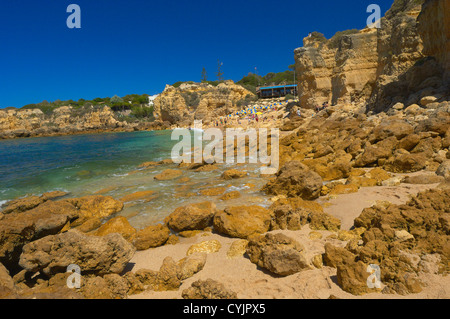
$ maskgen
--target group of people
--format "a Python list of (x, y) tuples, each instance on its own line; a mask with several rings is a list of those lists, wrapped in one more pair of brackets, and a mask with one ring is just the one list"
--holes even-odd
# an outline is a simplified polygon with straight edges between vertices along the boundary
[(322, 105), (322, 106), (317, 105), (316, 108), (316, 112), (319, 112), (325, 109), (329, 106), (328, 103), (329, 102), (324, 102)]

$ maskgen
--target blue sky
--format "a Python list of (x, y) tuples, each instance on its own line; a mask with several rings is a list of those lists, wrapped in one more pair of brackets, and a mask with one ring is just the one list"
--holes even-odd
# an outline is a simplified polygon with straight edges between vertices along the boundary
[[(202, 68), (206, 68), (209, 80), (216, 80), (217, 59), (223, 62), (224, 78), (237, 81), (257, 67), (259, 75), (286, 70), (289, 65), (294, 63), (293, 50), (302, 46), (302, 40), (309, 32), (319, 31), (329, 38), (339, 31), (355, 28), (362, 29), (370, 13), (366, 13), (367, 6), (373, 2), (381, 6), (382, 16), (389, 8), (394, 0), (304, 1), (229, 0), (225, 1), (209, 0), (157, 0), (10, 0), (0, 2), (0, 108), (11, 106), (17, 107), (46, 100), (89, 99), (116, 95), (123, 96), (129, 94), (155, 94), (161, 92), (167, 84), (172, 84), (178, 81), (200, 81)], [(65, 25), (69, 14), (65, 11), (71, 3), (81, 6), (81, 29), (70, 29)]]

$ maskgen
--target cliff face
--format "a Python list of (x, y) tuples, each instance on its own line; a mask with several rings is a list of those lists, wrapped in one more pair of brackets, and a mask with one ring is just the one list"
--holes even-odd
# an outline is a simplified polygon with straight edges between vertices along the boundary
[(177, 88), (168, 85), (165, 89), (154, 101), (154, 114), (156, 119), (162, 121), (168, 121), (173, 124), (176, 123), (182, 126), (188, 125), (195, 120), (201, 120), (208, 121), (220, 116), (223, 116), (239, 109), (237, 102), (243, 100), (248, 96), (254, 96), (254, 94), (232, 81), (226, 81), (220, 84), (216, 87), (205, 83), (183, 84)]
[(376, 48), (377, 42), (377, 32), (369, 29), (356, 34), (342, 36), (337, 43), (330, 40), (325, 44), (321, 38), (310, 37), (303, 39), (304, 47), (295, 50), (296, 71), (299, 76), (298, 80), (300, 101), (302, 106), (311, 108), (324, 102), (330, 102), (334, 104), (349, 103), (358, 101), (362, 98), (366, 98), (376, 80), (377, 62)]
[(418, 18), (418, 29), (423, 41), (424, 48), (423, 53), (429, 56), (433, 56), (439, 64), (443, 67), (445, 84), (450, 87), (450, 1), (443, 0), (439, 1), (427, 1), (423, 6), (423, 8)]
[(356, 106), (365, 106), (367, 110), (380, 111), (388, 109), (399, 101), (409, 105), (417, 102), (424, 96), (435, 94), (445, 94), (444, 71), (448, 66), (448, 18), (444, 12), (449, 2), (445, 0), (428, 0), (422, 5), (423, 0), (395, 0), (392, 7), (381, 20), (381, 28), (357, 30), (339, 34), (328, 40), (322, 37), (314, 36), (305, 38), (303, 47), (295, 50), (295, 58), (301, 106), (311, 108), (326, 102), (333, 104), (352, 104)]
[(64, 106), (54, 110), (51, 115), (46, 115), (39, 109), (7, 110), (0, 110), (0, 138), (28, 137), (29, 136), (44, 136), (60, 134), (66, 134), (83, 132), (93, 130), (107, 130), (124, 127), (126, 124), (115, 119), (114, 113), (108, 106), (101, 109), (84, 110), (83, 112), (76, 110), (69, 106)]

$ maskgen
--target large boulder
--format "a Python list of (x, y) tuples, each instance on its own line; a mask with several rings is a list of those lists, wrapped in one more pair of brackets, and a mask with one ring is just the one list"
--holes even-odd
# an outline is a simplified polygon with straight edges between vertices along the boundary
[(355, 162), (355, 166), (359, 167), (363, 167), (371, 165), (376, 165), (380, 160), (385, 159), (391, 156), (396, 146), (397, 142), (397, 138), (392, 136), (388, 138), (377, 143), (373, 145), (370, 145), (365, 148), (364, 152), (361, 156), (357, 158)]
[(61, 272), (65, 272), (68, 266), (72, 264), (78, 265), (81, 269), (82, 274), (90, 274), (101, 275), (113, 273), (119, 274), (123, 271), (134, 254), (135, 248), (120, 235), (116, 233), (111, 234), (101, 237), (85, 235), (77, 231), (71, 231), (61, 234), (49, 236), (27, 244), (23, 248), (19, 263), (21, 267), (25, 269), (29, 272), (35, 272), (40, 271), (48, 275), (53, 275)]
[(177, 208), (173, 213), (166, 217), (165, 222), (168, 226), (170, 228), (176, 232), (180, 232), (190, 230), (202, 230), (209, 226), (213, 225), (212, 224), (213, 217), (216, 211), (216, 204), (209, 202), (203, 202), (201, 203), (191, 204)]
[(32, 209), (49, 200), (55, 199), (67, 195), (67, 192), (57, 191), (53, 191), (51, 192), (45, 193), (40, 196), (30, 196), (10, 201), (3, 207), (2, 212), (3, 214), (16, 213), (23, 212)]
[(315, 172), (311, 170), (305, 165), (297, 161), (290, 161), (283, 166), (276, 175), (275, 180), (271, 181), (264, 186), (262, 190), (269, 194), (278, 195), (285, 195), (289, 197), (300, 197), (304, 199), (310, 200), (318, 198), (323, 184), (322, 178)]
[(0, 260), (10, 271), (14, 272), (19, 271), (17, 264), (24, 245), (30, 242), (49, 235), (54, 235), (61, 231), (66, 224), (78, 218), (79, 212), (73, 205), (65, 201), (54, 202), (48, 201), (32, 209), (24, 212), (16, 213), (12, 213), (5, 215), (0, 222)]
[(207, 253), (202, 252), (200, 253), (196, 253), (189, 255), (186, 257), (178, 261), (177, 265), (179, 266), (179, 270), (180, 272), (179, 276), (180, 280), (184, 280), (189, 278), (203, 269), (207, 259)]
[(281, 233), (275, 234), (269, 233), (265, 235), (254, 236), (250, 240), (247, 247), (247, 253), (251, 261), (261, 267), (266, 269), (275, 274), (282, 276), (287, 276), (309, 268), (309, 266), (304, 255), (304, 247), (299, 243), (293, 239)]
[(109, 217), (116, 213), (120, 212), (124, 206), (122, 202), (115, 199), (109, 196), (93, 195), (79, 198), (69, 199), (65, 200), (75, 206), (78, 210), (78, 220), (72, 225), (80, 225), (87, 220), (91, 218), (99, 218), (101, 219)]
[(384, 168), (388, 171), (396, 173), (407, 173), (419, 171), (425, 167), (427, 163), (427, 157), (422, 153), (410, 153), (406, 151), (402, 152), (397, 152), (385, 162)]
[(5, 207), (3, 207), (2, 213), (5, 214), (13, 213), (17, 213), (29, 210), (34, 208), (43, 203), (45, 201), (39, 196), (31, 196), (23, 198), (14, 200), (7, 203)]
[(383, 140), (389, 137), (394, 136), (399, 140), (414, 132), (414, 130), (412, 126), (406, 122), (401, 120), (388, 120), (379, 125), (375, 127), (370, 138), (373, 140), (378, 141)]
[(100, 226), (100, 228), (93, 234), (96, 236), (104, 236), (113, 233), (117, 233), (123, 236), (127, 241), (132, 242), (136, 234), (136, 229), (132, 227), (126, 218), (122, 216), (118, 216), (111, 219), (104, 224)]
[(245, 239), (251, 235), (268, 232), (272, 221), (272, 215), (271, 211), (261, 206), (254, 205), (252, 206), (242, 206), (228, 207), (223, 210), (216, 213), (213, 221), (215, 229), (219, 232), (230, 236)]
[(166, 243), (170, 235), (170, 231), (168, 227), (164, 225), (159, 224), (157, 225), (152, 225), (145, 228), (137, 232), (135, 237), (133, 243), (137, 250), (146, 250), (150, 248), (158, 247)]

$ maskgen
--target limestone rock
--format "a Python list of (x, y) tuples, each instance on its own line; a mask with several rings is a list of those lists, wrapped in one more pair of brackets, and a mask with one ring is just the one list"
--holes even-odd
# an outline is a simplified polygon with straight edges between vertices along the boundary
[(439, 166), (436, 172), (437, 175), (440, 176), (444, 177), (446, 180), (450, 180), (450, 160), (446, 160)]
[(241, 197), (241, 195), (239, 191), (230, 191), (232, 192), (227, 192), (220, 197), (219, 199), (222, 200), (228, 200), (235, 199)]
[(230, 246), (229, 250), (227, 252), (227, 258), (231, 258), (230, 259), (243, 256), (245, 254), (247, 246), (248, 246), (248, 240), (242, 239), (234, 241), (233, 242)]
[(229, 180), (234, 179), (241, 178), (247, 175), (248, 173), (244, 171), (242, 171), (235, 169), (231, 169), (223, 172), (221, 176), (222, 179)]
[(192, 245), (188, 250), (186, 254), (188, 256), (197, 253), (213, 253), (218, 252), (221, 248), (222, 246), (219, 241), (215, 240), (211, 240), (209, 241), (205, 241)]
[(178, 261), (178, 265), (180, 269), (180, 274), (179, 276), (180, 280), (184, 280), (191, 277), (195, 274), (202, 270), (206, 262), (207, 258), (207, 253), (194, 253)]
[(120, 212), (123, 208), (123, 203), (109, 196), (93, 195), (79, 198), (69, 199), (65, 200), (75, 206), (78, 210), (78, 214), (79, 218), (74, 225), (80, 225), (88, 219), (93, 218), (106, 218), (111, 216), (116, 213)]
[(48, 201), (32, 209), (24, 212), (7, 214), (0, 222), (0, 260), (10, 271), (17, 270), (17, 265), (23, 246), (30, 242), (48, 235), (54, 235), (61, 231), (67, 223), (78, 218), (79, 212), (74, 206), (67, 202), (63, 201), (56, 202)]
[(283, 234), (273, 234), (269, 233), (264, 235), (255, 236), (250, 239), (247, 249), (247, 253), (249, 256), (251, 261), (261, 267), (281, 276), (287, 276), (309, 268), (309, 266), (304, 255), (304, 248), (301, 244), (289, 237)]
[(160, 173), (155, 176), (154, 175), (154, 179), (160, 181), (172, 180), (177, 178), (181, 176), (183, 171), (171, 169), (167, 169)]
[(272, 217), (271, 212), (263, 207), (254, 205), (255, 206), (240, 206), (228, 207), (221, 211), (217, 212), (213, 219), (214, 227), (220, 233), (233, 237), (245, 239), (252, 235), (267, 232), (270, 228)]
[(215, 196), (222, 195), (226, 190), (226, 188), (224, 187), (218, 186), (220, 187), (216, 187), (205, 189), (200, 191), (200, 194), (204, 196)]
[(165, 219), (165, 221), (169, 228), (170, 228), (176, 232), (180, 232), (188, 230), (202, 230), (212, 225), (213, 217), (216, 212), (216, 207), (214, 203), (208, 202), (204, 202), (200, 203), (192, 204), (177, 208), (177, 209)]
[(150, 248), (158, 247), (164, 244), (168, 241), (170, 236), (170, 232), (169, 228), (164, 225), (159, 224), (150, 226), (138, 231), (135, 236), (133, 243), (137, 250), (146, 250)]
[(278, 195), (286, 195), (289, 197), (299, 197), (310, 200), (315, 199), (319, 197), (323, 182), (321, 177), (306, 166), (297, 161), (292, 161), (285, 164), (276, 175), (276, 179), (270, 182), (263, 187), (263, 190), (269, 194)]
[(116, 274), (110, 274), (103, 277), (91, 277), (83, 278), (82, 285), (80, 289), (80, 293), (87, 299), (126, 299), (128, 291), (128, 285), (127, 280), (123, 278)]
[(23, 248), (19, 263), (21, 267), (30, 272), (34, 272), (41, 271), (46, 274), (51, 275), (60, 272), (65, 272), (67, 267), (72, 264), (78, 265), (81, 269), (83, 273), (90, 273), (98, 275), (113, 273), (121, 273), (134, 254), (135, 248), (120, 235), (115, 233), (100, 237), (85, 235), (76, 231), (71, 231), (65, 233), (49, 236), (27, 244)]
[(226, 81), (215, 87), (205, 83), (184, 83), (177, 88), (168, 85), (165, 90), (154, 100), (155, 117), (159, 120), (164, 121), (168, 121), (172, 124), (177, 123), (182, 123), (188, 126), (194, 119), (207, 121), (216, 119), (219, 116), (224, 116), (238, 110), (237, 102), (244, 99), (248, 96), (254, 96), (254, 94), (232, 81)]
[(117, 233), (123, 236), (127, 241), (132, 242), (136, 234), (136, 230), (131, 226), (126, 218), (122, 216), (118, 216), (111, 219), (100, 227), (94, 234), (96, 236), (104, 236), (113, 233)]
[(157, 195), (155, 195), (155, 191), (139, 191), (134, 193), (123, 196), (120, 200), (123, 202), (138, 201), (138, 200), (141, 201), (147, 202), (157, 197)]
[(183, 290), (182, 295), (183, 299), (237, 299), (238, 297), (236, 293), (226, 289), (224, 285), (216, 281), (211, 279), (205, 280), (200, 280), (193, 282), (190, 288)]

